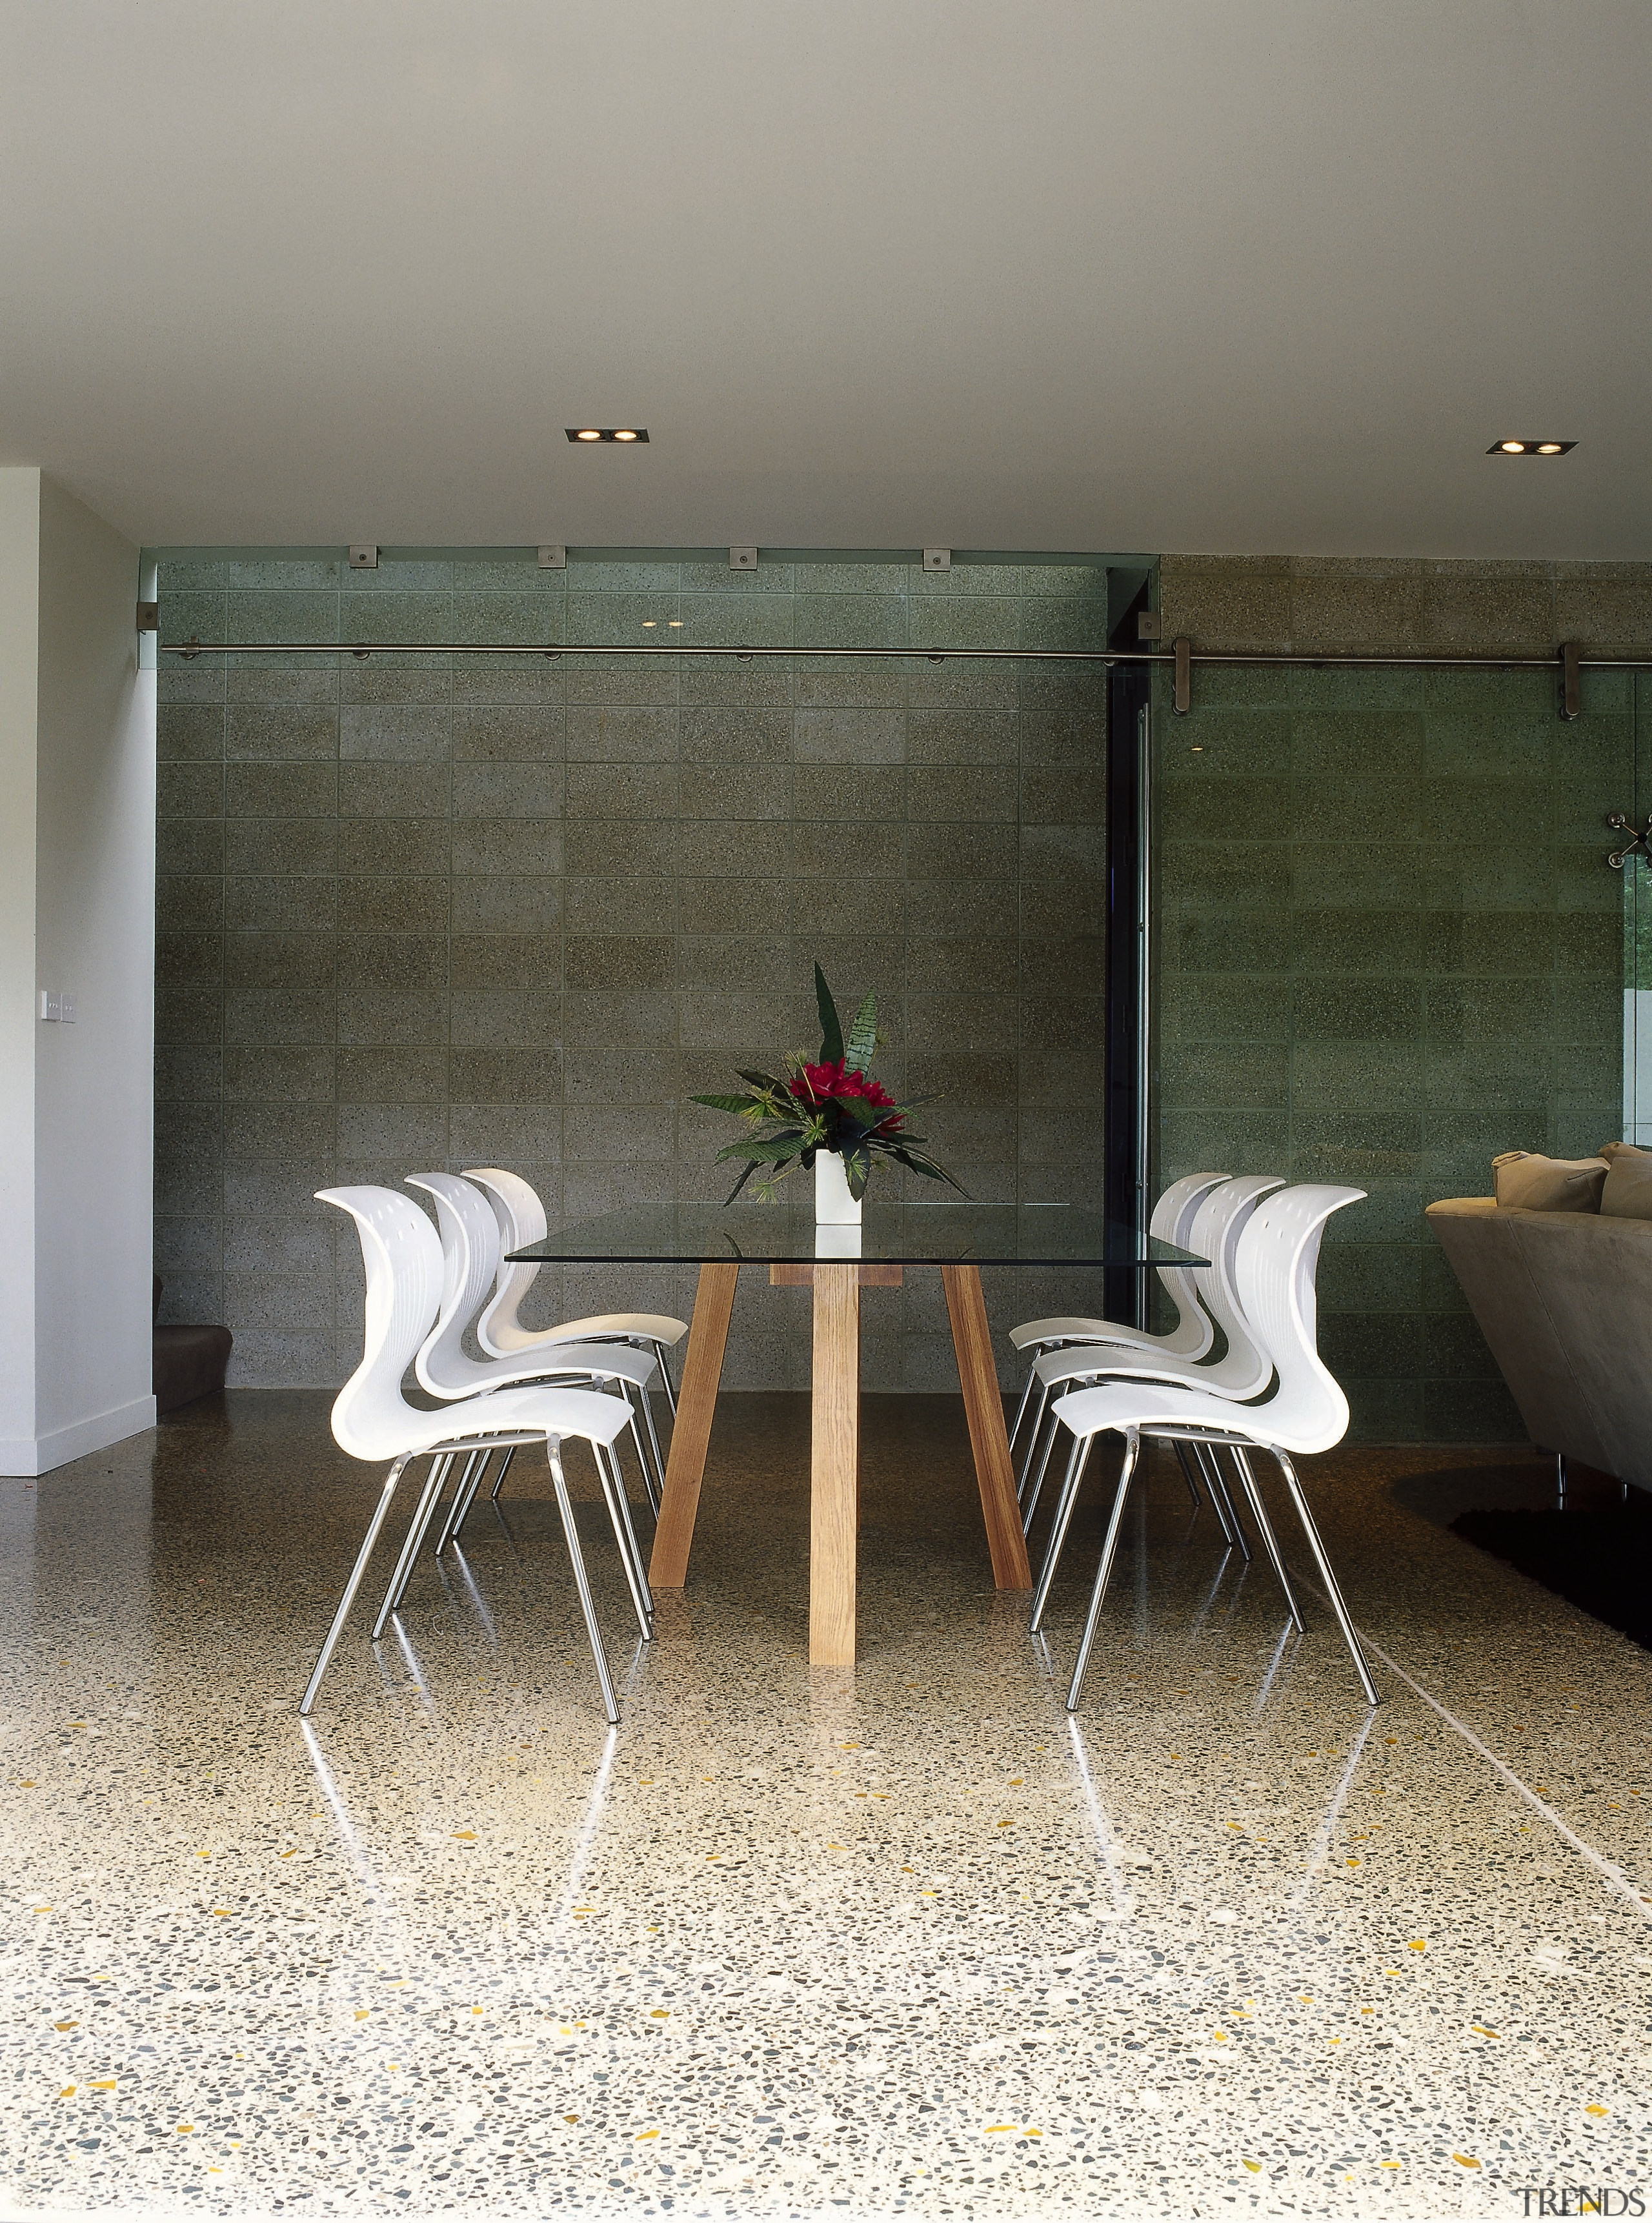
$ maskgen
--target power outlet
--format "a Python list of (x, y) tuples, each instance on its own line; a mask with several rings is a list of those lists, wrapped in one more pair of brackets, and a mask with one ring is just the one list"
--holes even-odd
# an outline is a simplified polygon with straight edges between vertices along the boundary
[(73, 993), (42, 988), (39, 993), (39, 1015), (42, 1021), (52, 1023), (73, 1023), (76, 1018), (76, 999)]

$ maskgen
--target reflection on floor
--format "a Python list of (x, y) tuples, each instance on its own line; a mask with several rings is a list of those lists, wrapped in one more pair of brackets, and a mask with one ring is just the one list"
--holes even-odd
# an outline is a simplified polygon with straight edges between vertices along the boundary
[(4, 1549), (4, 2196), (22, 2206), (261, 2214), (920, 2215), (1517, 2214), (1528, 2187), (1647, 2187), (1652, 1899), (1648, 1737), (1652, 1659), (1444, 1528), (1465, 1503), (1544, 1499), (1546, 1470), (1479, 1452), (1346, 1452), (1306, 1465), (1385, 1701), (1367, 1716), (1325, 1609), (1294, 1640), (1263, 1568), (1242, 1565), (1164, 1464), (1132, 1532), (1079, 1717), (1060, 1702), (1100, 1528), (1095, 1502), (1076, 1530), (1045, 1648), (1025, 1633), (1024, 1602), (991, 1590), (960, 1407), (940, 1398), (868, 1400), (860, 1668), (810, 1672), (805, 1649), (806, 1406), (787, 1396), (729, 1398), (719, 1418), (691, 1580), (639, 1658), (592, 1485), (583, 1515), (621, 1689), (622, 1727), (605, 1731), (543, 1480), (517, 1460), (501, 1521), (478, 1511), (459, 1554), (420, 1566), (393, 1641), (351, 1630), (309, 1728), (294, 1705), (377, 1482), (331, 1452), (321, 1395), (242, 1392), (39, 1483), (0, 1483)]

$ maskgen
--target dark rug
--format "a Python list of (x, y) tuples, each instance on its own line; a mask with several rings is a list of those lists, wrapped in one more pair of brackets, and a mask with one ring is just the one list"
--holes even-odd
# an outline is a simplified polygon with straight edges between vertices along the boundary
[(1467, 1510), (1450, 1522), (1453, 1533), (1496, 1556), (1650, 1651), (1652, 1645), (1652, 1494), (1635, 1488), (1628, 1502), (1588, 1510)]

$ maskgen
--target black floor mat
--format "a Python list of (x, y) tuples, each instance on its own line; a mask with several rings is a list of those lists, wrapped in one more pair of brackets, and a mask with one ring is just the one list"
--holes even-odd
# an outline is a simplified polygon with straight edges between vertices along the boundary
[(1452, 1531), (1473, 1545), (1500, 1558), (1650, 1651), (1652, 1646), (1652, 1494), (1636, 1488), (1626, 1503), (1590, 1510), (1468, 1510), (1451, 1521)]

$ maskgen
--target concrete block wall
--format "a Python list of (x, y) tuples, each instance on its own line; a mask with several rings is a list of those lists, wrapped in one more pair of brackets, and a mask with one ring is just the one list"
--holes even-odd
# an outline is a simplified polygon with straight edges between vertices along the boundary
[[(928, 661), (950, 646), (1098, 648), (1107, 639), (1107, 576), (1100, 565), (785, 561), (735, 574), (718, 556), (592, 559), (541, 571), (533, 552), (428, 555), (351, 573), (340, 552), (175, 556), (161, 565), (162, 640), (268, 640), (273, 652), (235, 660), (161, 658), (156, 1241), (167, 1319), (225, 1320), (237, 1338), (231, 1382), (274, 1386), (337, 1382), (359, 1349), (360, 1268), (353, 1232), (312, 1195), (320, 1187), (494, 1162), (530, 1178), (558, 1225), (643, 1199), (722, 1195), (728, 1122), (685, 1101), (745, 1063), (817, 1042), (810, 967), (818, 956), (843, 1002), (875, 987), (892, 1045), (879, 1069), (897, 1090), (943, 1095), (924, 1121), (938, 1154), (978, 1196), (1093, 1202), (1100, 1193), (1104, 774), (1103, 682), (1086, 668)], [(911, 662), (470, 658), (284, 659), (282, 640), (649, 644), (910, 645)], [(867, 1387), (956, 1388), (937, 1274), (867, 1296)], [(734, 1387), (807, 1384), (807, 1301), (745, 1276), (724, 1378)], [(540, 1276), (541, 1316), (644, 1302), (688, 1315), (691, 1275), (572, 1269)], [(1083, 1276), (1029, 1276), (988, 1292), (994, 1323), (1098, 1298)]]

